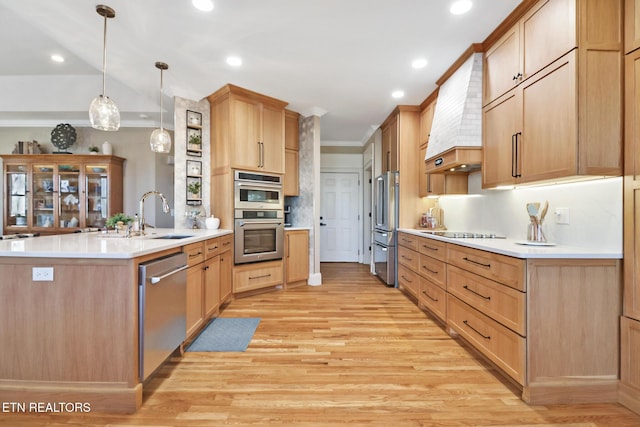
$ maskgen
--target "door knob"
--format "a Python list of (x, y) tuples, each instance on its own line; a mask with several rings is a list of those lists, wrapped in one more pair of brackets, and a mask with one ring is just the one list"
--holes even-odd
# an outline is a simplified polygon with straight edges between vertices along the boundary
[(320, 226), (326, 226), (326, 224), (324, 223), (320, 223)]

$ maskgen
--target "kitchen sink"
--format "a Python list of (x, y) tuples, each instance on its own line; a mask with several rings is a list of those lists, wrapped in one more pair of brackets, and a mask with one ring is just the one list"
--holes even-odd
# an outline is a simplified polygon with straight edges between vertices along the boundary
[(193, 235), (171, 234), (173, 235), (167, 235), (155, 237), (150, 238), (152, 239), (182, 239), (186, 238), (193, 237)]

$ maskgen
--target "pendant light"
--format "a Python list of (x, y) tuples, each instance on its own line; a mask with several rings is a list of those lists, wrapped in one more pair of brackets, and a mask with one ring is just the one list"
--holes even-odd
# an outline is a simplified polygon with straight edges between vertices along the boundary
[(119, 129), (120, 125), (120, 115), (117, 107), (113, 101), (106, 95), (106, 51), (107, 29), (107, 19), (116, 17), (114, 9), (104, 5), (96, 5), (96, 11), (99, 15), (104, 17), (104, 32), (103, 55), (103, 78), (102, 93), (92, 101), (89, 110), (90, 121), (92, 128), (108, 131), (115, 131)]
[(156, 62), (154, 66), (160, 70), (160, 128), (153, 131), (150, 138), (150, 145), (151, 151), (159, 153), (169, 153), (171, 149), (171, 139), (170, 135), (163, 127), (163, 123), (162, 119), (163, 115), (163, 71), (168, 69), (169, 67), (166, 63), (160, 62)]

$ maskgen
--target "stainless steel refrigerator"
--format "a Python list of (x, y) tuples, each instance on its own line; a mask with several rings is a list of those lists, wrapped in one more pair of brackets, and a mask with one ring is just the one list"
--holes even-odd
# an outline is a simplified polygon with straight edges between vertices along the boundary
[(375, 196), (374, 205), (375, 209), (374, 228), (374, 266), (376, 275), (388, 286), (397, 287), (397, 262), (396, 251), (398, 220), (398, 172), (386, 172), (375, 179)]

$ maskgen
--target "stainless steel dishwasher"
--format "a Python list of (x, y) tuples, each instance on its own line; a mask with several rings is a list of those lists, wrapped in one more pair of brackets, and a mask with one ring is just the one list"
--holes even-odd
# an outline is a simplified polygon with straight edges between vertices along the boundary
[(146, 380), (186, 338), (186, 284), (187, 254), (181, 253), (152, 260), (139, 266), (139, 369), (141, 382)]

